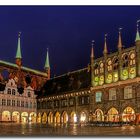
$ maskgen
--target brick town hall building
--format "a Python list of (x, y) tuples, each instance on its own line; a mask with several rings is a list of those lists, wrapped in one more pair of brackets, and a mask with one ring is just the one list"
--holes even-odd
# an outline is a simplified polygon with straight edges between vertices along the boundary
[(48, 51), (47, 54), (45, 66), (45, 72), (38, 71), (28, 68), (22, 66), (20, 46), (20, 35), (18, 41), (18, 47), (16, 57), (16, 64), (8, 63), (10, 62), (0, 61), (0, 67), (1, 73), (6, 70), (7, 70), (9, 74), (8, 79), (5, 80), (1, 74), (0, 78), (1, 83), (0, 88), (0, 121), (28, 122), (46, 123), (68, 123), (106, 121), (107, 122), (131, 122), (140, 123), (140, 37), (138, 29), (138, 25), (137, 28), (135, 43), (135, 46), (127, 48), (123, 48), (121, 36), (121, 31), (119, 31), (118, 42), (118, 46), (117, 44), (118, 51), (110, 54), (108, 53), (106, 35), (104, 43), (103, 57), (95, 59), (94, 56), (93, 42), (92, 44), (90, 65), (87, 67), (76, 71), (70, 72), (50, 79), (50, 69)]

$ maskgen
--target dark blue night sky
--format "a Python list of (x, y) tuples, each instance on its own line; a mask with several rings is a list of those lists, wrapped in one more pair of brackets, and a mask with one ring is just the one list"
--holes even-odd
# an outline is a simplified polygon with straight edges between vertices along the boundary
[(37, 6), (27, 6), (29, 7), (19, 6), (15, 7), (1, 6), (0, 9), (0, 59), (11, 62), (14, 62), (14, 58), (16, 53), (17, 45), (17, 40), (18, 32), (21, 31), (22, 33), (21, 38), (23, 65), (29, 67), (40, 70), (43, 70), (44, 65), (45, 61), (46, 53), (47, 48), (49, 48), (50, 61), (51, 69), (51, 76), (55, 75), (59, 75), (70, 71), (75, 70), (86, 67), (90, 61), (90, 56), (91, 40), (95, 39), (95, 58), (102, 56), (102, 54), (104, 43), (104, 34), (108, 33), (107, 43), (109, 52), (113, 52), (117, 50), (118, 28), (121, 27), (123, 28), (122, 32), (123, 46), (128, 47), (134, 45), (135, 36), (136, 30), (136, 20), (140, 19), (140, 7), (133, 6), (129, 7), (119, 6), (118, 7), (114, 6), (70, 6)]

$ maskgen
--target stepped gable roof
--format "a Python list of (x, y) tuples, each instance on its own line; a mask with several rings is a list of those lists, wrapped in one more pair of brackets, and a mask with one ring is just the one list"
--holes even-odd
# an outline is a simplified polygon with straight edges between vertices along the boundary
[(86, 89), (90, 87), (90, 79), (91, 81), (90, 74), (90, 70), (87, 68), (83, 68), (85, 69), (81, 69), (76, 71), (70, 72), (65, 74), (51, 79), (47, 81), (41, 90), (38, 96), (38, 98), (46, 97), (47, 96), (56, 95), (65, 94), (69, 92), (74, 92)]

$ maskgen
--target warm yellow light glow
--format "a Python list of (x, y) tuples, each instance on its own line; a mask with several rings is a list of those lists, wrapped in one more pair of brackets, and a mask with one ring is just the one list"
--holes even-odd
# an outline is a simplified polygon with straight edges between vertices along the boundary
[(82, 111), (80, 121), (83, 122), (87, 121), (86, 120), (86, 114), (83, 112)]

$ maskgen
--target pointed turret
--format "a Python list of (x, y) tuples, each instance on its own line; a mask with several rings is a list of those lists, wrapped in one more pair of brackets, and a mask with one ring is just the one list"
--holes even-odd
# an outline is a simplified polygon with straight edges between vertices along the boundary
[(17, 48), (16, 57), (15, 56), (16, 60), (16, 64), (19, 66), (21, 66), (22, 62), (21, 61), (22, 58), (21, 53), (21, 49), (20, 38), (21, 32), (19, 32), (18, 37), (18, 44)]
[(91, 54), (91, 58), (94, 58), (94, 47), (93, 49), (94, 43), (94, 39), (92, 42)]
[(140, 40), (139, 29), (139, 25), (138, 25), (140, 21), (139, 19), (137, 22), (137, 29), (135, 41), (136, 51), (136, 66), (137, 64), (136, 68), (138, 69), (136, 69), (137, 73), (137, 76), (140, 76)]
[(118, 43), (118, 49), (122, 49), (122, 45), (121, 32), (122, 28), (119, 28), (119, 32)]
[(45, 64), (44, 68), (48, 75), (48, 79), (50, 79), (50, 69), (49, 56), (48, 50), (47, 48), (47, 52)]
[(91, 57), (90, 55), (91, 59), (91, 85), (93, 88), (94, 84), (94, 40), (92, 40), (92, 44), (90, 45), (92, 45), (91, 52)]
[(122, 56), (122, 45), (123, 47), (122, 43), (121, 32), (122, 28), (119, 28), (119, 32), (118, 41), (118, 52), (119, 64), (118, 75), (119, 73), (118, 79), (121, 80), (122, 80), (122, 63), (123, 65)]
[(140, 21), (139, 19), (137, 22), (137, 30), (136, 35), (135, 42), (140, 41), (139, 28), (138, 29), (139, 25), (138, 24)]
[(103, 53), (104, 55), (108, 53), (106, 40), (107, 34), (105, 34), (104, 47)]

